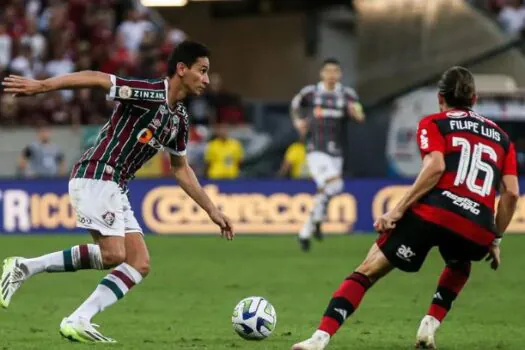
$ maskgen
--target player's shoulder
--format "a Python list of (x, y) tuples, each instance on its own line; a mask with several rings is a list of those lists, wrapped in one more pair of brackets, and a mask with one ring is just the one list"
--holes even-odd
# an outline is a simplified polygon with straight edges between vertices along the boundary
[(348, 96), (349, 96), (354, 99), (358, 99), (358, 95), (355, 89), (349, 86), (344, 85), (342, 88), (343, 88), (343, 92)]
[(440, 120), (447, 119), (448, 117), (446, 112), (440, 112), (438, 113), (430, 114), (422, 117), (419, 122), (419, 125), (422, 126), (427, 125), (433, 122)]
[(308, 84), (310, 85), (306, 85), (301, 88), (300, 93), (301, 95), (305, 95), (309, 94), (314, 93), (317, 87), (317, 85), (315, 84)]

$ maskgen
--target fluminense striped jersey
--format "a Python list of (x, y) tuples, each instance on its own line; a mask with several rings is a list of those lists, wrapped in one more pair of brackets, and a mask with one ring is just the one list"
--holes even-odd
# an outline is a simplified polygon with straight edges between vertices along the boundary
[(114, 181), (123, 189), (127, 188), (127, 183), (141, 167), (159, 151), (165, 150), (171, 154), (181, 156), (185, 155), (189, 132), (188, 117), (185, 106), (180, 101), (173, 112), (169, 107), (167, 101), (168, 80), (140, 80), (120, 78), (112, 75), (111, 80), (113, 84), (107, 97), (118, 102), (109, 121), (101, 129), (94, 146), (87, 150), (73, 168), (71, 177)]
[(301, 118), (306, 118), (309, 122), (309, 129), (306, 142), (308, 152), (319, 151), (327, 153), (333, 156), (341, 156), (342, 150), (342, 142), (344, 126), (343, 122), (349, 115), (349, 104), (352, 102), (358, 102), (358, 97), (356, 93), (352, 88), (346, 87), (339, 83), (335, 87), (333, 91), (327, 90), (322, 82), (317, 83), (319, 84), (305, 86), (293, 99), (291, 103), (291, 109), (295, 111), (299, 111)]

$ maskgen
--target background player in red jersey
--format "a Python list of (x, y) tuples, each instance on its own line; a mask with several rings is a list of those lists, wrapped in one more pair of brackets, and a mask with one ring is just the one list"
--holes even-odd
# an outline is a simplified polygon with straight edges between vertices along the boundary
[[(374, 225), (381, 234), (360, 266), (344, 281), (333, 295), (318, 329), (311, 338), (293, 346), (292, 350), (322, 350), (345, 321), (358, 307), (367, 290), (376, 282), (395, 268), (409, 272), (415, 272), (419, 270), (431, 248), (437, 246), (446, 264), (438, 283), (438, 287), (427, 314), (422, 320), (417, 333), (416, 348), (435, 348), (435, 332), (451, 308), (452, 304), (468, 280), (472, 261), (478, 261), (486, 257), (495, 271), (500, 264), (500, 245), (502, 237), (514, 213), (519, 193), (514, 147), (505, 133), (494, 123), (470, 110), (477, 100), (473, 75), (466, 68), (454, 67), (444, 73), (440, 82), (438, 98), (441, 113), (429, 116), (420, 121), (417, 135), (418, 143), (423, 159), (421, 171), (410, 189), (395, 207), (377, 220)], [(494, 218), (495, 198), (497, 189), (501, 194), (496, 217)]]
[(11, 76), (4, 80), (5, 92), (26, 96), (57, 90), (90, 87), (107, 90), (107, 98), (118, 101), (110, 120), (101, 128), (96, 144), (88, 150), (74, 166), (69, 184), (70, 199), (77, 215), (77, 226), (89, 230), (97, 244), (83, 244), (35, 258), (12, 257), (5, 260), (0, 285), (0, 305), (7, 308), (13, 295), (29, 277), (42, 272), (70, 272), (82, 269), (115, 269), (102, 280), (95, 290), (81, 306), (61, 322), (60, 334), (73, 341), (111, 343), (116, 341), (102, 335), (90, 322), (94, 316), (119, 300), (150, 272), (149, 254), (142, 232), (127, 198), (127, 183), (133, 178), (136, 171), (160, 150), (170, 153), (173, 173), (178, 183), (195, 202), (208, 213), (210, 219), (220, 227), (222, 235), (229, 240), (233, 238), (233, 230), (229, 219), (213, 204), (200, 185), (186, 158), (189, 122), (187, 112), (181, 101), (188, 95), (199, 95), (209, 83), (209, 50), (201, 44), (194, 42), (183, 42), (175, 48), (169, 60), (167, 78), (150, 80), (122, 78), (100, 72), (84, 71), (40, 81)]

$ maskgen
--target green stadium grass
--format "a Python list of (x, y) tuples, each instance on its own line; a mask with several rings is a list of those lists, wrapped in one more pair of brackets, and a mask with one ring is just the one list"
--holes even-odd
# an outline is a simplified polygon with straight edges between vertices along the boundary
[[(118, 340), (119, 344), (110, 346), (116, 349), (269, 349), (289, 349), (292, 344), (309, 336), (317, 325), (332, 292), (363, 258), (374, 238), (371, 234), (347, 237), (329, 237), (324, 242), (314, 245), (310, 254), (299, 252), (294, 236), (268, 237), (238, 237), (234, 242), (227, 242), (215, 237), (169, 237), (147, 236), (151, 253), (152, 274), (121, 301), (95, 318), (94, 322), (101, 324), (101, 332)], [(485, 262), (474, 266), (471, 280), (438, 333), (437, 341), (440, 349), (450, 350), (455, 349), (523, 349), (525, 345), (525, 297), (525, 281), (524, 266), (525, 236), (512, 236), (505, 239), (503, 246), (503, 263), (499, 272), (493, 272)], [(434, 251), (419, 274), (404, 274), (396, 271), (379, 283), (368, 293), (355, 316), (351, 318), (332, 342), (328, 349), (412, 349), (419, 321), (426, 311), (443, 265), (438, 254)], [(42, 274), (27, 282), (13, 299), (9, 310), (0, 310), (0, 350), (49, 349), (70, 349), (74, 346), (59, 337), (58, 328), (61, 319), (70, 313), (88, 296), (105, 273), (98, 271), (81, 271), (76, 273)], [(277, 328), (270, 338), (261, 342), (248, 342), (237, 336), (231, 326), (231, 313), (237, 302), (250, 295), (263, 295), (275, 306), (278, 316)], [(62, 249), (84, 241), (88, 237), (78, 236), (0, 236), (0, 254), (2, 258), (12, 255), (32, 256)], [(73, 349), (92, 348), (87, 345), (75, 345)]]

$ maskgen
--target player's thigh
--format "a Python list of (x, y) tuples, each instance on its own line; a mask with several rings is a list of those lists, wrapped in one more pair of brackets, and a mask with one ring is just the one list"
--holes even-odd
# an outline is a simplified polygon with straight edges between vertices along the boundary
[(432, 247), (436, 244), (432, 232), (429, 232), (428, 224), (424, 221), (410, 212), (407, 212), (396, 224), (394, 229), (380, 235), (376, 242), (379, 248), (391, 264), (403, 271), (408, 272), (415, 272), (419, 271)]
[(340, 177), (342, 176), (343, 166), (343, 158), (341, 157), (336, 157), (332, 156), (332, 164), (334, 172), (337, 173), (337, 176)]
[(310, 152), (307, 156), (307, 162), (310, 174), (316, 183), (318, 188), (323, 188), (325, 185), (328, 179), (336, 177), (340, 175), (334, 167), (331, 156), (323, 152)]
[(489, 251), (488, 247), (477, 244), (464, 238), (458, 234), (444, 228), (440, 230), (439, 237), (439, 250), (443, 260), (447, 263), (479, 261), (486, 257)]
[(115, 236), (124, 237), (125, 230), (124, 213), (120, 187), (115, 183), (110, 181), (106, 181), (87, 179), (72, 179), (69, 183), (69, 192), (71, 203), (76, 213), (77, 227), (84, 228), (89, 230), (98, 232), (103, 236)]

